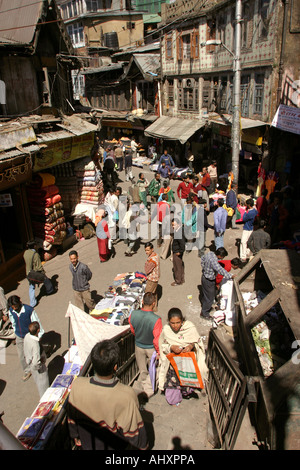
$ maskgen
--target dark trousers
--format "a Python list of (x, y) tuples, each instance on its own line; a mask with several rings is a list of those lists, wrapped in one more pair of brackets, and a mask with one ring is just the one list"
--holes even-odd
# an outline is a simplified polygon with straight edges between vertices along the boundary
[(211, 280), (207, 279), (203, 274), (202, 277), (201, 281), (202, 289), (202, 301), (201, 299), (202, 310), (201, 315), (204, 317), (209, 317), (209, 313), (211, 309), (213, 303), (215, 299), (215, 279)]
[(174, 279), (177, 284), (181, 284), (185, 282), (184, 275), (184, 271), (183, 254), (178, 255), (174, 253), (172, 253), (173, 260), (174, 278)]

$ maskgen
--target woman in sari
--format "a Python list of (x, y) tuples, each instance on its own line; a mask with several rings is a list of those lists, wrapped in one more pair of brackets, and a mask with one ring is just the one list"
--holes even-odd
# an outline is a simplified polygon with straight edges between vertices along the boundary
[(193, 388), (181, 385), (176, 373), (167, 356), (170, 353), (179, 354), (193, 351), (195, 355), (203, 383), (207, 378), (207, 367), (205, 361), (205, 352), (203, 343), (195, 326), (191, 321), (185, 320), (180, 309), (176, 308), (172, 308), (168, 313), (168, 324), (164, 326), (159, 340), (160, 360), (158, 386), (161, 391), (164, 391), (167, 402), (171, 405), (179, 405), (183, 398), (190, 398), (193, 393)]
[(96, 214), (95, 218), (96, 232), (100, 262), (104, 262), (108, 261), (110, 254), (109, 243), (110, 235), (107, 221), (105, 219), (108, 214), (104, 209), (100, 209)]

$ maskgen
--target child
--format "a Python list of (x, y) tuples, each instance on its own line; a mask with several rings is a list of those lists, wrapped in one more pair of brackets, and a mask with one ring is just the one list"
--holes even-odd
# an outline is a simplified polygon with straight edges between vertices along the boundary
[(39, 394), (41, 398), (44, 393), (49, 386), (49, 381), (48, 372), (47, 368), (45, 364), (46, 360), (46, 355), (39, 341), (38, 337), (40, 330), (40, 326), (39, 322), (35, 321), (30, 323), (28, 328), (29, 332), (25, 335), (24, 342), (24, 352), (25, 358), (38, 389)]

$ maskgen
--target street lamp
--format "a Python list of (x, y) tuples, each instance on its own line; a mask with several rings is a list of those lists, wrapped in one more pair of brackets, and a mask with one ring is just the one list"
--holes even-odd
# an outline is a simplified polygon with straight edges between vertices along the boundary
[(233, 72), (234, 70), (233, 106), (231, 138), (232, 156), (232, 171), (235, 182), (238, 186), (239, 170), (240, 136), (240, 95), (241, 73), (240, 57), (241, 45), (241, 32), (242, 10), (242, 0), (236, 0), (235, 25), (235, 52), (230, 51), (225, 44), (223, 44), (221, 40), (216, 39), (208, 40), (205, 42), (200, 44), (202, 48), (207, 45), (220, 45), (226, 49), (233, 57), (234, 63)]

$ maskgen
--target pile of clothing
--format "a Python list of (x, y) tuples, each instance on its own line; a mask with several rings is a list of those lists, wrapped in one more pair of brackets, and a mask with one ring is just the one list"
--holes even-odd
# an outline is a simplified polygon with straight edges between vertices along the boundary
[(56, 180), (56, 184), (59, 188), (62, 202), (66, 213), (71, 213), (73, 208), (79, 201), (78, 187), (77, 178), (75, 174), (74, 175), (74, 170), (71, 162), (68, 162), (57, 166), (52, 169), (52, 174), (54, 174)]
[(90, 313), (93, 317), (108, 324), (119, 325), (126, 325), (128, 322), (128, 318), (133, 310), (141, 307), (145, 288), (146, 278), (145, 274), (137, 271), (137, 272), (119, 274), (115, 277), (114, 282), (105, 293), (103, 299), (101, 299)]
[[(268, 377), (274, 373), (279, 367), (289, 360), (292, 354), (292, 345), (295, 339), (279, 303), (276, 303), (269, 311), (265, 313), (259, 323), (252, 327), (251, 332), (264, 376)], [(260, 291), (250, 292), (242, 293), (247, 314), (261, 302), (265, 298), (266, 294)]]
[(49, 173), (39, 173), (34, 176), (32, 181), (27, 187), (27, 196), (31, 214), (33, 231), (35, 238), (42, 240), (44, 249), (49, 251), (53, 244), (54, 245), (60, 245), (66, 237), (66, 223), (64, 215), (64, 210), (58, 186), (55, 183), (55, 176)]
[(96, 206), (104, 202), (104, 194), (103, 183), (100, 171), (96, 168), (95, 164), (89, 157), (77, 161), (74, 166), (74, 172), (77, 178), (78, 189), (79, 195), (79, 203), (90, 204)]

